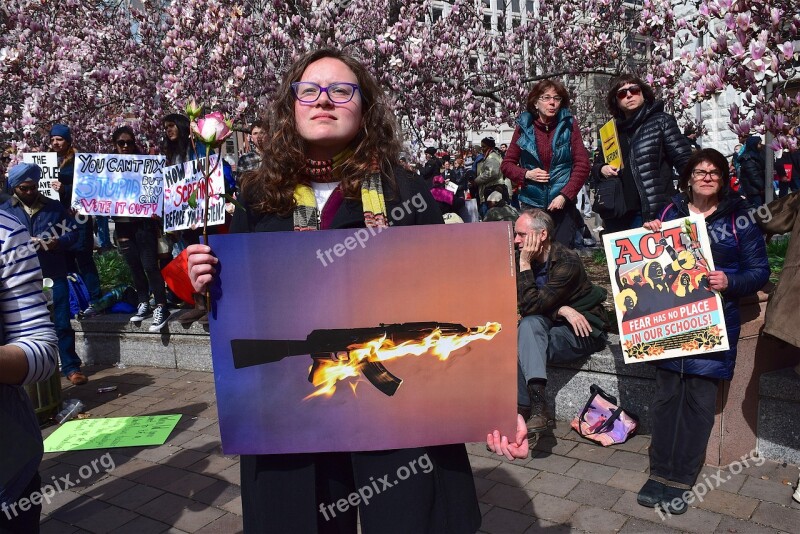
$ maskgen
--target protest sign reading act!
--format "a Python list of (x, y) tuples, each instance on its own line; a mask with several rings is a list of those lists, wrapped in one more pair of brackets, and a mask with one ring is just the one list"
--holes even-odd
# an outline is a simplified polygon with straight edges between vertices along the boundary
[(654, 232), (641, 228), (605, 235), (603, 239), (609, 268), (620, 335), (620, 341), (626, 363), (672, 358), (725, 350), (729, 348), (721, 300), (718, 293), (710, 289), (707, 276), (714, 268), (704, 219), (698, 215), (662, 223), (662, 231)]
[(165, 156), (155, 156), (78, 153), (76, 159), (72, 201), (70, 205), (83, 215), (149, 217), (161, 214), (163, 198), (162, 172), (165, 161)]
[(38, 185), (38, 189), (41, 194), (51, 199), (59, 200), (58, 192), (53, 189), (52, 185), (54, 181), (58, 180), (59, 168), (57, 161), (57, 154), (54, 152), (39, 152), (37, 153), (23, 153), (23, 163), (29, 163), (38, 165), (42, 171), (42, 175)]
[[(202, 226), (205, 195), (205, 182), (204, 173), (206, 157), (164, 168), (164, 232), (194, 228)], [(209, 202), (208, 219), (207, 226), (224, 224), (225, 219), (225, 198), (218, 196), (224, 192), (224, 181), (222, 165), (217, 165), (211, 176), (208, 186)], [(217, 155), (211, 155), (210, 160), (210, 165), (213, 169), (217, 159)], [(196, 207), (192, 208), (189, 201), (193, 194), (196, 201)]]

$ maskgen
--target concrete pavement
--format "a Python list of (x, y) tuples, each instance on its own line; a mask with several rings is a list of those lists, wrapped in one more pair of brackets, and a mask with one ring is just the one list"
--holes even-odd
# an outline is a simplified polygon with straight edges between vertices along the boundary
[[(212, 373), (141, 367), (84, 367), (90, 378), (88, 385), (75, 387), (62, 380), (64, 398), (81, 398), (90, 417), (105, 417), (183, 413), (183, 417), (164, 445), (156, 447), (126, 448), (46, 454), (40, 470), (44, 484), (68, 475), (75, 485), (57, 494), (50, 504), (43, 506), (42, 533), (125, 533), (238, 532), (242, 529), (238, 457), (222, 455)], [(654, 511), (636, 504), (636, 492), (647, 478), (649, 437), (640, 435), (619, 446), (603, 448), (581, 438), (563, 422), (555, 430), (541, 438), (531, 459), (511, 463), (489, 454), (482, 443), (468, 445), (483, 517), (482, 532), (497, 533), (621, 532), (625, 534), (651, 532), (744, 533), (800, 532), (800, 505), (790, 498), (799, 475), (797, 466), (751, 460), (722, 470), (706, 466), (699, 479), (711, 489), (683, 515), (663, 519)], [(101, 468), (85, 479), (89, 469), (80, 469), (109, 452), (115, 467), (107, 472)], [(97, 387), (117, 385), (114, 393), (97, 394)], [(56, 428), (52, 426), (43, 430), (45, 437)]]

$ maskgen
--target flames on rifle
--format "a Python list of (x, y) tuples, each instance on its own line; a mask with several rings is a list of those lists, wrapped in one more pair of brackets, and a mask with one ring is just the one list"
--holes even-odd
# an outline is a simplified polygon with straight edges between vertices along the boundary
[[(489, 321), (485, 326), (473, 328), (462, 334), (443, 334), (440, 328), (434, 329), (430, 334), (419, 340), (411, 340), (396, 344), (385, 335), (362, 343), (353, 344), (347, 347), (348, 353), (345, 358), (336, 360), (322, 360), (309, 367), (309, 380), (317, 389), (303, 400), (319, 396), (332, 396), (339, 381), (362, 376), (361, 367), (364, 362), (381, 362), (409, 355), (418, 356), (430, 352), (442, 361), (447, 360), (451, 353), (464, 347), (475, 340), (491, 340), (501, 329), (501, 324)], [(350, 384), (354, 394), (356, 385)]]

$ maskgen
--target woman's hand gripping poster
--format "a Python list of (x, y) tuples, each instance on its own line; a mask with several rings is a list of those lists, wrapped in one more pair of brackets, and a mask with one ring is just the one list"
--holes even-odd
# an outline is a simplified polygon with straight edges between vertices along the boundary
[(633, 363), (727, 350), (729, 346), (723, 314), (720, 294), (709, 287), (708, 274), (714, 270), (709, 241), (704, 218), (694, 216), (663, 223), (660, 231), (650, 231), (646, 227), (605, 235), (603, 239), (610, 275), (621, 344), (625, 363)]

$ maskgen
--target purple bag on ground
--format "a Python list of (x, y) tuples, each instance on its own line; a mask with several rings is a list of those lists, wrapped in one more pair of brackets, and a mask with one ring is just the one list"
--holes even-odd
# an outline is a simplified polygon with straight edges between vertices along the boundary
[(624, 442), (634, 434), (638, 426), (638, 417), (625, 411), (619, 406), (616, 398), (606, 393), (598, 386), (594, 384), (590, 386), (590, 397), (583, 409), (573, 420), (571, 425), (581, 436), (606, 446)]

